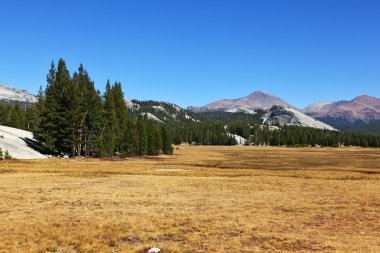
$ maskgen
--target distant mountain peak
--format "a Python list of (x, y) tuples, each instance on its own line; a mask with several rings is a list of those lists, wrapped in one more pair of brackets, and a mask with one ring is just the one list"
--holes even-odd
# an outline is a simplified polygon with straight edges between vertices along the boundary
[(314, 103), (310, 105), (301, 110), (304, 112), (308, 112), (306, 113), (313, 112), (318, 112), (322, 110), (325, 107), (336, 102), (333, 101), (319, 101)]
[(359, 99), (357, 98), (361, 99), (374, 98), (375, 98), (375, 97), (367, 95), (368, 94), (363, 94), (361, 95), (360, 95), (354, 98), (355, 99)]
[(246, 96), (248, 97), (276, 97), (272, 95), (263, 91), (259, 90), (257, 91), (252, 92), (250, 95)]
[(356, 97), (352, 100), (350, 101), (355, 102), (373, 103), (379, 103), (380, 101), (380, 99), (372, 96), (367, 95), (363, 94), (365, 95), (361, 95)]
[(261, 94), (260, 95), (262, 94), (263, 95), (271, 95), (261, 90), (258, 90), (253, 92), (248, 96), (255, 95)]
[(264, 92), (259, 90), (252, 93), (247, 96), (235, 99), (224, 99), (213, 102), (204, 106), (198, 107), (188, 107), (188, 109), (196, 112), (219, 111), (227, 111), (225, 112), (240, 110), (249, 110), (251, 111), (257, 109), (262, 109), (266, 110), (271, 108), (274, 105), (280, 105), (288, 107), (293, 107), (281, 99), (275, 96)]

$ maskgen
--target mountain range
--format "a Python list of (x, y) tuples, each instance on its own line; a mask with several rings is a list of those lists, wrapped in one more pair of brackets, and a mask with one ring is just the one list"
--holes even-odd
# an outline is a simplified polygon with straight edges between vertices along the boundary
[[(314, 103), (302, 109), (298, 109), (288, 103), (280, 98), (262, 91), (256, 91), (245, 97), (234, 99), (225, 99), (213, 102), (201, 107), (188, 106), (188, 109), (194, 112), (202, 113), (219, 112), (244, 112), (254, 114), (258, 109), (270, 111), (274, 119), (266, 117), (262, 118), (271, 122), (304, 126), (329, 129), (327, 127), (319, 123), (313, 125), (308, 116), (316, 120), (340, 130), (361, 132), (375, 134), (380, 134), (380, 99), (366, 95), (359, 96), (351, 100), (333, 101), (323, 101)], [(273, 109), (272, 106), (281, 106), (281, 108), (277, 107)], [(293, 112), (294, 116), (289, 117)]]
[[(380, 99), (366, 95), (359, 96), (351, 100), (333, 101), (322, 101), (314, 103), (302, 109), (298, 109), (280, 98), (262, 91), (255, 91), (247, 96), (235, 99), (225, 99), (216, 101), (200, 107), (189, 106), (186, 110), (169, 103), (150, 101), (126, 100), (127, 107), (135, 114), (143, 114), (160, 123), (182, 121), (200, 122), (210, 119), (225, 122), (229, 122), (235, 119), (255, 119), (259, 117), (265, 122), (271, 124), (303, 126), (323, 129), (353, 131), (369, 133), (380, 134)], [(15, 103), (33, 103), (37, 102), (37, 97), (24, 90), (15, 89), (4, 85), (0, 85), (0, 101)]]
[(255, 114), (263, 110), (265, 113), (262, 117), (263, 122), (266, 122), (270, 124), (289, 125), (308, 127), (321, 129), (336, 130), (336, 129), (329, 125), (324, 123), (304, 114), (291, 105), (280, 98), (262, 91), (255, 91), (249, 95), (241, 98), (233, 99), (225, 99), (213, 102), (204, 106), (198, 107), (188, 107), (188, 110), (200, 113), (220, 112), (231, 113), (237, 113), (239, 112), (251, 114)]
[(338, 119), (345, 120), (352, 123), (369, 123), (380, 120), (380, 99), (366, 95), (361, 95), (349, 101), (344, 100), (335, 102), (318, 102), (308, 106), (301, 111), (311, 116), (319, 119), (328, 118), (334, 118)]

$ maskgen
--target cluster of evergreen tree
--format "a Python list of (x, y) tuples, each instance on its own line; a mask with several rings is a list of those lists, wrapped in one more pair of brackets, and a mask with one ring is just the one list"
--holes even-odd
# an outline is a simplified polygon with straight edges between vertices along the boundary
[(6, 103), (2, 102), (4, 103), (0, 103), (0, 125), (4, 125), (21, 129), (26, 130), (34, 130), (36, 126), (37, 122), (37, 118), (38, 116), (34, 106), (29, 104), (11, 103)]
[(247, 144), (279, 146), (285, 145), (290, 146), (299, 146), (297, 145), (305, 146), (310, 145), (315, 146), (315, 145), (335, 147), (340, 146), (350, 146), (375, 147), (380, 147), (380, 136), (372, 135), (368, 135), (357, 133), (352, 133), (337, 131), (333, 131), (311, 128), (292, 126), (282, 126), (277, 129), (270, 128), (268, 125), (252, 125), (246, 122), (241, 121), (232, 123), (228, 127), (228, 131), (241, 136), (248, 140)]
[(228, 124), (240, 121), (246, 122), (252, 124), (261, 124), (262, 122), (262, 118), (266, 112), (265, 110), (257, 109), (256, 111), (255, 109), (255, 114), (252, 114), (244, 112), (231, 112), (217, 111), (201, 112), (198, 114), (202, 117), (202, 121), (204, 121), (208, 119), (211, 119), (220, 122), (224, 124)]
[(159, 128), (151, 123), (148, 119), (141, 117), (135, 122), (131, 119), (126, 108), (121, 83), (116, 82), (112, 85), (107, 81), (105, 92), (102, 97), (99, 91), (95, 89), (94, 83), (81, 64), (79, 68), (71, 77), (64, 60), (60, 59), (56, 68), (52, 62), (47, 78), (47, 86), (45, 90), (41, 89), (38, 96), (39, 100), (35, 107), (38, 115), (37, 125), (34, 132), (39, 140), (56, 151), (60, 154), (69, 154), (73, 156), (93, 156), (97, 157), (112, 156), (116, 154), (133, 156), (138, 155), (156, 155), (162, 152), (166, 154), (172, 153), (172, 142), (166, 128)]
[(173, 138), (174, 144), (187, 143), (191, 144), (204, 145), (236, 145), (236, 141), (234, 137), (228, 134), (223, 124), (219, 123), (198, 123), (194, 122), (194, 123), (181, 124), (173, 125), (171, 127)]
[(380, 120), (373, 121), (369, 123), (361, 121), (351, 122), (347, 120), (342, 120), (336, 119), (326, 118), (325, 117), (324, 122), (330, 125), (339, 130), (347, 132), (359, 133), (371, 135), (380, 135)]

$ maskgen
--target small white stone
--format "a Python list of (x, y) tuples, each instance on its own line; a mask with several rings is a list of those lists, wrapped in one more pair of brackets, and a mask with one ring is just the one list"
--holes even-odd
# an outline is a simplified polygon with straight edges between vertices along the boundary
[(147, 253), (158, 253), (162, 251), (158, 248), (150, 248)]

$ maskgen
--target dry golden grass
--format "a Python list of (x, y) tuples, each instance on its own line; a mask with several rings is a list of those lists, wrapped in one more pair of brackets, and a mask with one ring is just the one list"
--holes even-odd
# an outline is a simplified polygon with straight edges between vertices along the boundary
[(297, 149), (241, 147), (197, 147), (181, 146), (172, 157), (118, 161), (84, 160), (6, 161), (0, 162), (0, 252), (142, 252), (152, 246), (160, 247), (165, 252), (374, 252), (380, 252), (380, 149), (317, 149), (307, 148)]

